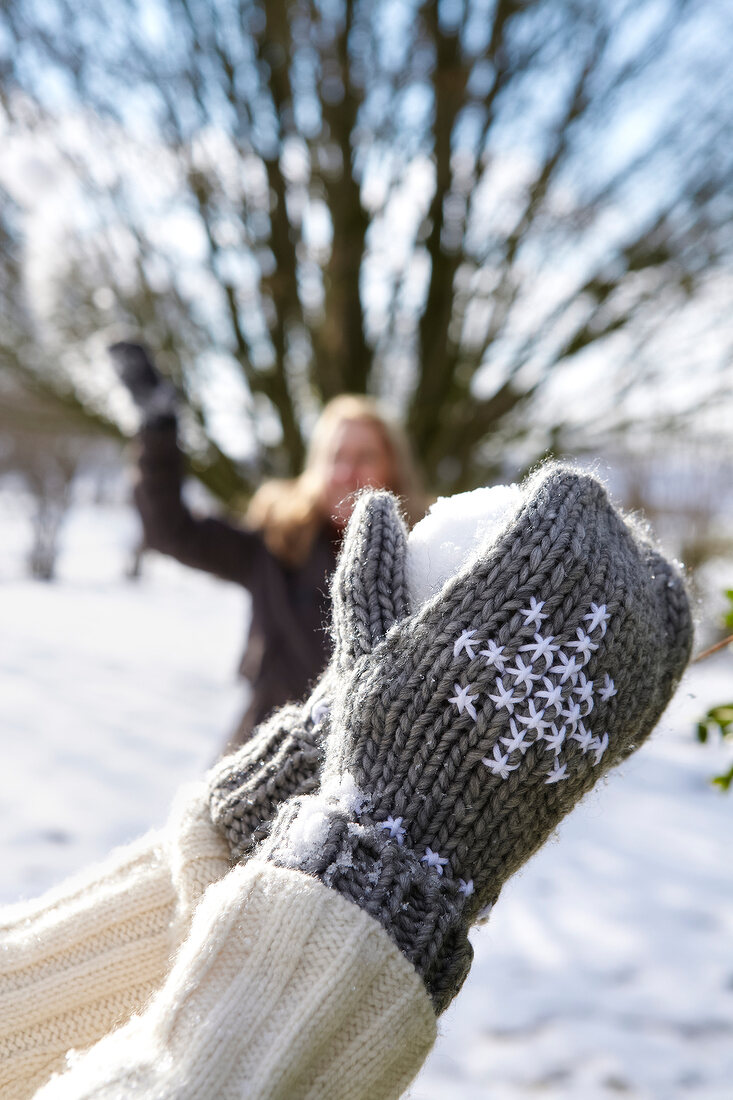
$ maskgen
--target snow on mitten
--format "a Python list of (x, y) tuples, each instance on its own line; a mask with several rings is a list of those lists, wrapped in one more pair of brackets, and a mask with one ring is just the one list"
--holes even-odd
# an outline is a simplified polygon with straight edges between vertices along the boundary
[(351, 528), (347, 538), (348, 550), (340, 557), (331, 586), (342, 610), (335, 627), (334, 654), (330, 665), (304, 704), (283, 706), (261, 725), (245, 745), (219, 762), (208, 774), (209, 801), (212, 820), (228, 840), (233, 861), (243, 858), (266, 835), (281, 805), (292, 795), (309, 793), (318, 787), (322, 758), (322, 743), (329, 727), (329, 705), (337, 677), (344, 674), (358, 658), (369, 653), (396, 620), (407, 614), (407, 593), (404, 573), (406, 532), (404, 524), (388, 494), (372, 496), (367, 521)]
[[(692, 635), (689, 605), (680, 574), (612, 506), (596, 478), (552, 465), (528, 481), (510, 518), (427, 603), (394, 625), (371, 650), (360, 646), (351, 666), (336, 679), (319, 793), (291, 800), (278, 817), (259, 856), (315, 876), (376, 918), (420, 973), (437, 1012), (444, 1010), (464, 981), (472, 958), (467, 929), (496, 901), (503, 883), (538, 849), (577, 802), (609, 768), (625, 758), (651, 733), (688, 660)], [(367, 623), (364, 588), (378, 592), (382, 571), (369, 560), (354, 593), (343, 583), (334, 592), (334, 630), (342, 642)], [(377, 513), (384, 517), (386, 497), (366, 499), (353, 516), (344, 554), (352, 557)], [(357, 577), (360, 563), (352, 558), (340, 565), (341, 577)]]

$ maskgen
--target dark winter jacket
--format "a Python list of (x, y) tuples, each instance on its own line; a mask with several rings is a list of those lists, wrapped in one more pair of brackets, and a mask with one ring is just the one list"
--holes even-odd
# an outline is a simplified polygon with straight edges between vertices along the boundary
[(300, 568), (288, 568), (269, 551), (259, 533), (215, 518), (194, 517), (181, 498), (183, 459), (177, 445), (174, 421), (157, 426), (144, 428), (139, 435), (139, 477), (134, 496), (142, 519), (146, 546), (172, 556), (178, 561), (247, 587), (252, 597), (251, 626), (239, 672), (252, 684), (252, 700), (228, 749), (247, 739), (253, 728), (278, 705), (301, 698), (328, 661), (330, 643), (326, 627), (330, 619), (329, 579), (335, 563), (336, 549), (325, 530), (317, 540), (307, 560)]

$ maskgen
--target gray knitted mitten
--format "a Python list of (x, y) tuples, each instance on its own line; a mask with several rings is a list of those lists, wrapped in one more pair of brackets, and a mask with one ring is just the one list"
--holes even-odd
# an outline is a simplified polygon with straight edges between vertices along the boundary
[(370, 652), (396, 620), (407, 614), (407, 593), (404, 573), (406, 530), (390, 499), (382, 495), (383, 508), (374, 499), (368, 523), (352, 528), (350, 552), (341, 556), (331, 583), (342, 612), (336, 621), (333, 659), (304, 705), (287, 705), (273, 714), (240, 749), (221, 760), (208, 774), (209, 801), (212, 820), (228, 840), (233, 861), (239, 860), (267, 835), (279, 807), (292, 795), (309, 793), (317, 788), (322, 764), (322, 744), (329, 727), (329, 712), (334, 686), (353, 666), (358, 658)]
[[(313, 874), (374, 916), (420, 973), (439, 1013), (459, 990), (471, 963), (468, 927), (496, 901), (502, 885), (550, 835), (561, 819), (609, 768), (625, 758), (651, 733), (689, 658), (692, 622), (684, 585), (676, 570), (614, 510), (595, 478), (554, 465), (527, 483), (519, 510), (501, 532), (420, 609), (395, 624), (386, 636), (335, 679), (320, 792), (287, 803), (260, 852), (266, 859)], [(388, 576), (370, 559), (356, 594), (343, 584), (334, 591), (334, 627), (341, 642), (369, 631), (367, 587), (388, 598)], [(391, 501), (384, 494), (363, 500), (353, 514), (340, 575), (356, 577), (365, 530), (390, 524)]]

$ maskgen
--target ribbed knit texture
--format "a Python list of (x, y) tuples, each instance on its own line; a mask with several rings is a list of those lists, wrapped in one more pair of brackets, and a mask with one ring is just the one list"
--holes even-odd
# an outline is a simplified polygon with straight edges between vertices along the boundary
[(232, 860), (239, 860), (268, 834), (270, 825), (281, 805), (294, 793), (309, 793), (317, 787), (321, 764), (320, 737), (322, 722), (314, 721), (312, 706), (289, 705), (280, 709), (256, 730), (252, 737), (244, 746), (215, 765), (208, 775), (210, 817), (228, 843)]
[(236, 868), (208, 890), (198, 908), (188, 938), (168, 978), (144, 1014), (105, 1039), (39, 1092), (36, 1100), (117, 1100), (140, 1097), (162, 1100), (397, 1100), (419, 1069), (436, 1035), (434, 1014), (419, 977), (375, 921), (316, 880), (254, 860)]
[(142, 1008), (167, 975), (173, 954), (187, 933), (194, 908), (206, 887), (228, 871), (227, 847), (211, 824), (203, 786), (183, 791), (166, 827), (113, 854), (105, 863), (31, 903), (5, 908), (0, 917), (0, 1095), (8, 1100), (32, 1096), (39, 1085), (63, 1067), (68, 1049), (85, 1049)]
[[(271, 860), (315, 874), (377, 919), (423, 976), (437, 1011), (443, 1010), (463, 982), (472, 958), (466, 930), (479, 911), (496, 900), (503, 883), (547, 838), (562, 818), (607, 769), (629, 755), (648, 735), (670, 697), (689, 657), (692, 635), (689, 605), (679, 573), (611, 507), (603, 487), (591, 476), (554, 465), (527, 483), (521, 508), (506, 528), (424, 607), (400, 622), (339, 681), (333, 704), (320, 793), (288, 803), (265, 846)], [(343, 586), (333, 588), (336, 637), (368, 631), (367, 599)], [(345, 545), (341, 576), (357, 575), (356, 562), (363, 557), (363, 528), (371, 523), (368, 500), (355, 512)], [(396, 574), (391, 557), (385, 574)]]
[(334, 620), (334, 658), (305, 704), (284, 706), (257, 729), (249, 742), (217, 764), (207, 776), (212, 820), (226, 838), (234, 861), (246, 856), (267, 834), (278, 809), (290, 796), (309, 793), (317, 788), (322, 764), (322, 743), (328, 732), (330, 703), (339, 677), (350, 671), (356, 659), (368, 654), (394, 623), (407, 614), (407, 592), (405, 576), (406, 528), (388, 493), (369, 495), (368, 521), (352, 529), (351, 553), (341, 556), (331, 585), (342, 612)]

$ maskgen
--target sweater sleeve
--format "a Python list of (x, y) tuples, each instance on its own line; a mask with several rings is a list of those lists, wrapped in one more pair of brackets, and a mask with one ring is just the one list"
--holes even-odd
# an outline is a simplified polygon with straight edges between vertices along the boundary
[(106, 1100), (155, 1096), (159, 1100), (190, 1100), (215, 1096), (224, 1100), (396, 1100), (421, 1067), (436, 1035), (435, 1017), (420, 977), (374, 920), (316, 879), (254, 859), (209, 888), (196, 911), (190, 932), (164, 985), (145, 1011), (72, 1062), (67, 1072), (47, 1083), (35, 1100)]
[(146, 546), (173, 557), (186, 565), (212, 573), (221, 578), (249, 587), (257, 574), (261, 562), (268, 552), (259, 533), (213, 517), (197, 517), (189, 510), (182, 497), (183, 457), (177, 444), (175, 419), (171, 418), (157, 425), (143, 427), (138, 438), (138, 475), (135, 491), (135, 500), (141, 517)]
[(196, 785), (180, 793), (167, 826), (112, 854), (104, 863), (54, 889), (38, 900), (5, 908), (0, 915), (0, 1095), (7, 1100), (26, 1100), (53, 1073), (64, 1069), (67, 1050), (87, 1048), (144, 1007), (156, 989), (163, 983), (176, 950), (188, 932), (195, 907), (206, 888), (229, 869), (228, 848), (210, 820), (205, 787)]

